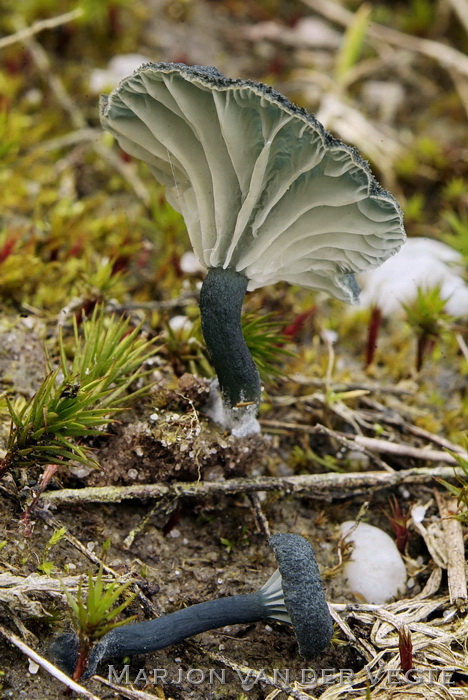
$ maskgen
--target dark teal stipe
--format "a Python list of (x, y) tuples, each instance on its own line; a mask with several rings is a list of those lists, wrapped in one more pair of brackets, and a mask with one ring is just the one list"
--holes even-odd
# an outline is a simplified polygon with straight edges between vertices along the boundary
[(260, 403), (261, 388), (259, 375), (243, 336), (241, 322), (241, 312), (248, 282), (245, 276), (229, 268), (218, 268), (210, 268), (201, 288), (200, 305), (202, 329), (212, 362), (217, 374), (223, 401), (232, 408), (242, 402)]
[[(152, 652), (180, 642), (187, 638), (209, 630), (233, 624), (243, 624), (266, 620), (270, 615), (260, 591), (249, 594), (221, 598), (197, 604), (149, 621), (125, 625), (112, 630), (96, 643), (91, 652), (88, 661), (84, 678), (89, 678), (95, 673), (99, 663), (107, 659)], [(72, 676), (78, 659), (78, 639), (74, 633), (67, 633), (58, 637), (50, 647), (50, 654), (53, 659), (68, 675)]]

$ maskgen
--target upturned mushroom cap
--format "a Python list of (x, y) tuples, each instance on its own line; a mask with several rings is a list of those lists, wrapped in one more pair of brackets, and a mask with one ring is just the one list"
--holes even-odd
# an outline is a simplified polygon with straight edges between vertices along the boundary
[(306, 659), (311, 659), (319, 655), (329, 643), (333, 632), (332, 620), (327, 605), (319, 571), (316, 561), (314, 550), (311, 544), (301, 536), (287, 533), (281, 533), (271, 537), (269, 542), (275, 554), (281, 576), (285, 605), (293, 626), (301, 655)]
[(353, 148), (332, 137), (315, 118), (296, 106), (270, 87), (256, 82), (228, 79), (214, 68), (171, 63), (149, 63), (122, 81), (110, 95), (101, 97), (101, 120), (103, 127), (112, 133), (126, 152), (143, 160), (166, 190), (167, 199), (184, 217), (194, 250), (200, 262), (207, 268), (229, 267), (246, 276), (249, 290), (282, 280), (325, 291), (342, 300), (355, 301), (359, 290), (352, 274), (380, 265), (400, 248), (405, 238), (401, 210), (392, 195), (378, 185), (367, 164)]

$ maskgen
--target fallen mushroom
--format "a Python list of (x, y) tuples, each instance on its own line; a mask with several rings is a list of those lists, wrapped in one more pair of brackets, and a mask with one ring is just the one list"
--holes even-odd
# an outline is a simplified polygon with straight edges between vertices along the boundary
[(378, 185), (368, 166), (355, 149), (332, 137), (315, 118), (269, 87), (257, 82), (228, 79), (214, 68), (168, 63), (149, 63), (140, 68), (109, 95), (101, 97), (101, 120), (103, 127), (112, 133), (126, 152), (143, 160), (165, 189), (170, 204), (183, 215), (195, 253), (208, 272), (201, 291), (200, 306), (203, 332), (219, 381), (223, 405), (222, 424), (240, 436), (259, 431), (256, 416), (261, 394), (260, 377), (242, 335), (240, 316), (244, 293), (281, 280), (327, 292), (344, 301), (356, 301), (359, 291), (353, 274), (378, 266), (397, 251), (405, 240), (401, 210), (392, 195)]
[[(125, 625), (112, 630), (96, 643), (90, 654), (84, 677), (88, 678), (94, 674), (99, 663), (107, 658), (130, 656), (159, 650), (205, 631), (228, 625), (249, 623), (274, 619), (292, 625), (297, 639), (301, 655), (308, 660), (318, 656), (329, 643), (332, 633), (332, 621), (325, 598), (313, 547), (303, 537), (292, 534), (282, 533), (272, 536), (269, 541), (277, 560), (278, 568), (261, 589), (254, 593), (221, 598), (194, 605), (150, 621)], [(78, 658), (78, 636), (73, 633), (66, 633), (59, 636), (50, 646), (50, 655), (54, 662), (72, 677)]]

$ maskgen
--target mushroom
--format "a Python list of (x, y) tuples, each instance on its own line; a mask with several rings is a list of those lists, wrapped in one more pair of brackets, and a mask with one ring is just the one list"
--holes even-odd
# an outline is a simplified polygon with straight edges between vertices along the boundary
[(259, 431), (256, 415), (262, 392), (258, 372), (243, 338), (240, 317), (245, 292), (282, 281), (324, 291), (344, 301), (355, 302), (360, 291), (353, 274), (378, 266), (399, 249), (405, 238), (401, 210), (392, 195), (378, 185), (367, 164), (353, 148), (332, 137), (314, 117), (265, 84), (227, 78), (214, 68), (173, 63), (148, 63), (123, 80), (110, 95), (101, 97), (101, 122), (127, 153), (143, 160), (159, 182), (165, 186), (168, 202), (183, 215), (195, 254), (208, 271), (201, 290), (200, 305), (203, 334), (218, 377), (223, 407), (221, 422), (235, 434), (246, 435)]
[[(111, 657), (121, 657), (156, 651), (208, 630), (215, 629), (226, 625), (250, 623), (274, 619), (292, 625), (297, 639), (301, 655), (308, 660), (318, 656), (329, 643), (332, 633), (332, 623), (312, 545), (301, 536), (285, 533), (271, 536), (269, 541), (277, 560), (278, 568), (266, 583), (255, 593), (221, 598), (197, 604), (149, 621), (120, 626), (112, 630), (96, 643), (90, 654), (84, 677), (88, 678), (94, 674), (100, 662)], [(73, 632), (60, 635), (50, 646), (50, 656), (69, 676), (73, 674), (78, 657), (78, 637)]]

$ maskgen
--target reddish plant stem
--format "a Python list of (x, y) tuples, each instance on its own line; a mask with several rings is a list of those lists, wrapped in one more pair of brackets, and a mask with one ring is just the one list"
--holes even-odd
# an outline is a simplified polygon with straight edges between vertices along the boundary
[(73, 680), (78, 681), (84, 673), (86, 667), (89, 651), (88, 646), (82, 645), (79, 649), (78, 657), (74, 673), (73, 674)]
[(365, 365), (366, 369), (373, 362), (377, 343), (378, 336), (382, 321), (382, 314), (380, 308), (377, 306), (372, 306), (371, 311), (368, 329), (368, 333), (366, 350)]
[(418, 372), (422, 369), (426, 355), (431, 352), (435, 345), (435, 338), (424, 332), (423, 332), (418, 336), (417, 345), (417, 350), (416, 369)]

